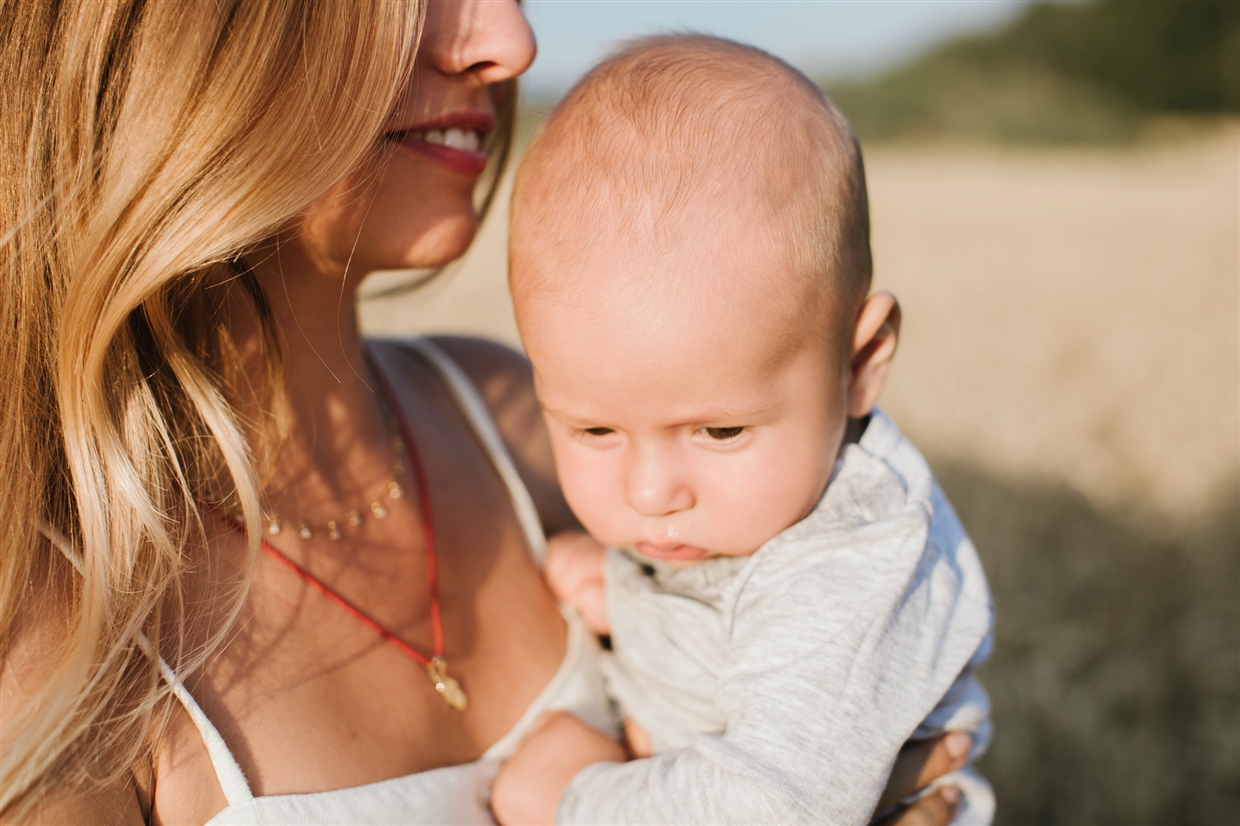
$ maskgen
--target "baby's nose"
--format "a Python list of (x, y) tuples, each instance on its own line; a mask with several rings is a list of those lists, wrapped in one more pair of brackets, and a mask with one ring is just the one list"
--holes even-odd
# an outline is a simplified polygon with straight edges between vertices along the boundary
[(694, 507), (695, 501), (692, 487), (670, 458), (656, 453), (646, 453), (637, 457), (630, 467), (627, 475), (626, 486), (627, 504), (642, 516), (653, 517), (663, 516)]

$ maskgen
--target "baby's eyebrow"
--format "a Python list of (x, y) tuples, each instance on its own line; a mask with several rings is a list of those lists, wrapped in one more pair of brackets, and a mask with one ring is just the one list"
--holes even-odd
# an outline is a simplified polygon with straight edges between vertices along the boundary
[(600, 422), (593, 419), (582, 417), (554, 407), (549, 406), (540, 402), (539, 406), (544, 413), (561, 422), (570, 426), (585, 427), (589, 427), (606, 426), (600, 424)]
[[(674, 417), (669, 416), (662, 426), (671, 427), (685, 427), (689, 426), (704, 427), (743, 426), (761, 424), (777, 409), (777, 405), (771, 404), (753, 408), (704, 410)], [(561, 423), (578, 428), (615, 427), (605, 417), (595, 418), (588, 418), (543, 405), (544, 412)]]
[(757, 407), (728, 409), (724, 408), (709, 411), (705, 411), (701, 414), (687, 418), (684, 424), (692, 424), (704, 426), (715, 426), (723, 424), (734, 425), (745, 425), (759, 423), (767, 416), (776, 410), (777, 404), (768, 404)]

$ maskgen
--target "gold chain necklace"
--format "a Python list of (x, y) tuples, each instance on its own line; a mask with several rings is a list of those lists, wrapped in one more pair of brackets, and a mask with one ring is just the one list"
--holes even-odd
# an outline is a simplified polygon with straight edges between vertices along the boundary
[(267, 535), (277, 536), (287, 527), (292, 527), (298, 537), (304, 540), (309, 540), (324, 534), (330, 541), (340, 541), (343, 536), (343, 527), (360, 528), (367, 516), (377, 520), (385, 519), (389, 512), (384, 500), (398, 500), (404, 495), (399, 480), (404, 473), (402, 458), (405, 454), (405, 445), (400, 435), (398, 425), (389, 417), (388, 421), (390, 450), (392, 455), (391, 477), (364, 506), (352, 509), (335, 518), (314, 522), (288, 519), (277, 514), (264, 512), (262, 517)]

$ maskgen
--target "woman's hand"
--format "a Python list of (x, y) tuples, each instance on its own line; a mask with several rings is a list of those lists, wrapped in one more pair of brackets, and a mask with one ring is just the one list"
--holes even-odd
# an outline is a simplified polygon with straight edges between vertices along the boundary
[[(961, 768), (966, 764), (972, 745), (972, 737), (965, 732), (952, 732), (934, 739), (910, 743), (901, 750), (876, 809), (876, 813), (885, 812), (906, 797), (946, 774)], [(959, 801), (959, 791), (952, 786), (946, 786), (908, 806), (896, 809), (876, 822), (875, 826), (947, 826), (954, 817)]]

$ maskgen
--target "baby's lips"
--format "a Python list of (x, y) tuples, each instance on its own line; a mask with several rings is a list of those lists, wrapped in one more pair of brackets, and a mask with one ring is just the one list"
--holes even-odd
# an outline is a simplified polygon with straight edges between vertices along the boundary
[(710, 554), (706, 550), (686, 544), (666, 545), (643, 541), (636, 544), (635, 549), (642, 555), (657, 559), (676, 561), (692, 561), (706, 558)]

